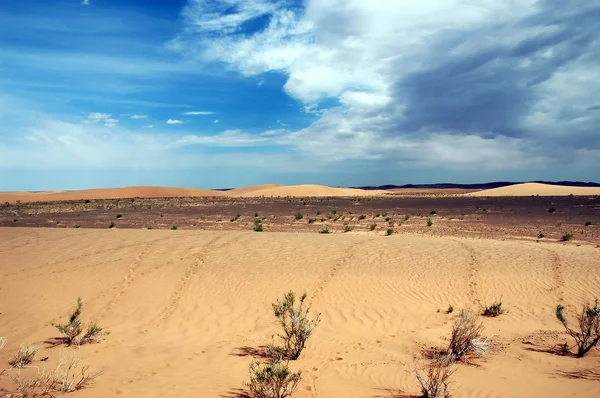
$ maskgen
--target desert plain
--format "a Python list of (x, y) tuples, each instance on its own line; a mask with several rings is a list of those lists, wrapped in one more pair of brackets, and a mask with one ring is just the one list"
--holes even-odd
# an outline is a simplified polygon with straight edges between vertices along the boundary
[[(461, 307), (480, 311), (490, 303), (500, 301), (507, 312), (495, 318), (481, 317), (492, 350), (483, 357), (456, 364), (450, 387), (455, 397), (600, 397), (600, 350), (594, 348), (583, 359), (560, 353), (562, 344), (575, 345), (555, 316), (556, 305), (563, 304), (571, 322), (584, 303), (600, 297), (600, 192), (595, 188), (551, 187), (527, 184), (480, 192), (391, 192), (350, 190), (315, 186), (295, 187), (268, 186), (230, 191), (172, 191), (152, 188), (87, 192), (9, 193), (1, 195), (0, 224), (0, 333), (8, 342), (0, 352), (0, 369), (5, 369), (22, 342), (40, 347), (30, 370), (9, 369), (0, 379), (0, 394), (14, 391), (13, 377), (54, 365), (61, 356), (75, 354), (92, 369), (103, 372), (92, 385), (72, 394), (76, 397), (243, 397), (250, 363), (263, 355), (265, 345), (280, 328), (270, 306), (287, 291), (306, 292), (311, 317), (319, 313), (321, 321), (298, 360), (289, 362), (291, 370), (302, 370), (302, 382), (293, 397), (412, 397), (421, 395), (413, 370), (414, 358), (447, 347), (453, 320)], [(77, 347), (53, 344), (59, 335), (50, 323), (62, 321), (80, 295), (84, 301), (83, 317), (111, 331), (97, 343)], [(264, 232), (253, 231), (259, 223)]]

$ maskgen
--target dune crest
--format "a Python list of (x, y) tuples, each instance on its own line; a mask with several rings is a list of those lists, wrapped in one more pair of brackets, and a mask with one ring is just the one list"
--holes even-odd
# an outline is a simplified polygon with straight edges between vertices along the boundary
[(338, 188), (320, 185), (310, 184), (303, 184), (305, 185), (285, 186), (278, 186), (244, 192), (240, 194), (234, 193), (230, 196), (239, 197), (256, 197), (260, 196), (273, 197), (283, 197), (287, 196), (304, 197), (311, 197), (358, 196), (375, 196), (385, 194), (387, 193), (385, 191), (377, 190), (367, 190), (348, 188)]
[(572, 194), (581, 196), (588, 195), (600, 195), (600, 187), (581, 187), (563, 186), (535, 183), (524, 183), (509, 186), (491, 189), (465, 194), (465, 196), (484, 197), (515, 196), (530, 196), (534, 195), (545, 196), (568, 196)]

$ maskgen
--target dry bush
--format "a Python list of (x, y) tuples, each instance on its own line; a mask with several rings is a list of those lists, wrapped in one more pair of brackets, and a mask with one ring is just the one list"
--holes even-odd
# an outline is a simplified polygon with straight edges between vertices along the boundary
[(81, 297), (78, 297), (76, 307), (70, 315), (68, 321), (63, 324), (59, 324), (51, 323), (63, 336), (67, 345), (80, 345), (96, 341), (103, 336), (109, 334), (109, 332), (105, 331), (94, 322), (90, 323), (84, 332), (81, 320), (81, 314), (83, 303)]
[(22, 368), (32, 363), (33, 360), (38, 350), (38, 347), (31, 345), (21, 345), (21, 346), (15, 357), (11, 359), (9, 363), (12, 367), (17, 368)]
[(503, 307), (502, 306), (502, 301), (498, 301), (489, 306), (485, 305), (482, 315), (485, 316), (492, 317), (496, 317), (505, 313), (505, 311)]
[(294, 373), (289, 369), (288, 365), (279, 359), (272, 359), (263, 363), (257, 361), (252, 363), (249, 369), (250, 377), (250, 381), (247, 385), (251, 398), (282, 398), (290, 396), (295, 392), (301, 380), (301, 372)]
[(585, 356), (591, 348), (595, 347), (600, 340), (600, 311), (598, 298), (596, 299), (593, 307), (588, 303), (585, 304), (581, 313), (577, 314), (577, 318), (579, 329), (579, 331), (574, 330), (569, 327), (567, 320), (563, 312), (565, 308), (561, 305), (558, 305), (556, 309), (556, 317), (564, 326), (567, 334), (574, 338), (578, 348), (576, 356), (581, 357)]
[(278, 301), (272, 305), (274, 314), (278, 319), (283, 329), (283, 333), (278, 335), (283, 340), (283, 347), (281, 347), (282, 357), (286, 359), (297, 359), (300, 355), (305, 346), (307, 340), (313, 334), (316, 327), (320, 321), (320, 313), (312, 320), (308, 319), (309, 306), (307, 309), (302, 308), (307, 297), (306, 293), (302, 295), (298, 306), (296, 308), (296, 296), (294, 292), (290, 291), (284, 297), (282, 301)]
[(451, 355), (438, 356), (431, 359), (425, 368), (420, 370), (424, 371), (424, 376), (420, 371), (417, 360), (415, 362), (414, 369), (414, 373), (420, 385), (423, 398), (450, 398), (451, 396), (448, 386), (450, 378), (455, 373), (453, 360)]
[(71, 393), (82, 389), (90, 385), (98, 376), (102, 374), (102, 371), (94, 372), (89, 372), (89, 366), (80, 366), (79, 360), (74, 356), (66, 358), (62, 355), (57, 366), (52, 372), (44, 368), (38, 371), (36, 375), (31, 378), (23, 377), (19, 374), (14, 380), (16, 385), (16, 393), (10, 396), (16, 398), (36, 398), (57, 397), (63, 394)]
[(457, 360), (461, 360), (466, 355), (470, 353), (476, 354), (480, 356), (489, 351), (489, 340), (482, 338), (481, 334), (484, 328), (483, 325), (479, 320), (478, 314), (473, 311), (466, 309), (462, 309), (456, 317), (453, 324), (450, 345), (449, 343), (448, 353)]

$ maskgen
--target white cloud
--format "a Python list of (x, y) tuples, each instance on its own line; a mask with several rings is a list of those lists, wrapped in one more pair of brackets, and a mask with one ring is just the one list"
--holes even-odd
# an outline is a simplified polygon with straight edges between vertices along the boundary
[(183, 124), (184, 124), (184, 121), (175, 119), (168, 119), (166, 123), (170, 125)]
[(90, 5), (90, 0), (81, 0), (81, 4), (84, 5)]
[(144, 119), (148, 117), (148, 115), (143, 115), (135, 114), (130, 117), (133, 119)]
[(213, 124), (215, 124), (219, 123), (219, 119), (215, 119), (213, 122)]
[(105, 128), (106, 127), (114, 127), (118, 124), (120, 120), (116, 119), (109, 118), (103, 120)]
[(111, 117), (111, 114), (97, 112), (93, 112), (88, 115), (88, 119), (91, 121), (95, 122), (107, 119)]
[(195, 116), (202, 115), (211, 115), (215, 113), (211, 111), (191, 111), (189, 112), (185, 112), (182, 114), (187, 115)]
[(152, 129), (154, 126), (151, 124), (147, 125), (142, 126), (149, 129)]

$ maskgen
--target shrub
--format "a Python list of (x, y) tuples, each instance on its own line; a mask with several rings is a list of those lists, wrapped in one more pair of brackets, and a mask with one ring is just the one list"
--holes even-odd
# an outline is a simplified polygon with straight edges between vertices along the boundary
[(430, 219), (428, 219), (427, 224), (428, 227), (431, 227), (433, 224), (432, 220)]
[(80, 228), (80, 225), (75, 225), (76, 230), (77, 229)]
[(325, 227), (320, 231), (318, 232), (321, 234), (329, 234), (330, 232), (327, 227)]
[(315, 218), (310, 218), (308, 221), (309, 224), (311, 224), (317, 221), (317, 219)]
[(316, 213), (317, 216), (321, 215), (322, 213), (319, 209)]
[(91, 384), (96, 378), (102, 374), (102, 371), (94, 372), (88, 372), (89, 366), (80, 366), (78, 359), (74, 356), (67, 359), (62, 356), (57, 366), (53, 371), (49, 371), (44, 368), (31, 378), (24, 378), (19, 374), (14, 380), (16, 384), (16, 397), (29, 398), (56, 397), (83, 389)]
[(386, 222), (390, 222), (391, 220), (391, 218), (390, 217), (386, 217), (385, 220)]
[(362, 220), (366, 219), (366, 215), (361, 215), (357, 218), (360, 220)]
[(344, 229), (344, 232), (349, 232), (353, 230), (353, 227), (352, 227), (348, 225), (346, 225)]
[(122, 214), (117, 214), (116, 217), (118, 219), (123, 217)]
[(490, 350), (488, 349), (488, 340), (482, 339), (481, 334), (483, 330), (483, 324), (480, 322), (477, 314), (470, 310), (462, 309), (456, 317), (453, 324), (448, 352), (453, 357), (457, 360), (461, 360), (466, 354), (473, 353), (481, 355)]
[(281, 352), (283, 358), (295, 360), (299, 357), (309, 337), (313, 334), (316, 327), (320, 321), (320, 313), (312, 320), (308, 319), (308, 314), (310, 307), (304, 308), (304, 303), (307, 297), (306, 293), (301, 296), (299, 301), (299, 305), (296, 307), (296, 294), (291, 291), (284, 295), (283, 300), (275, 302), (272, 306), (273, 312), (279, 321), (284, 333), (277, 335), (282, 339), (283, 345)]
[(542, 233), (539, 233), (538, 235), (538, 239), (541, 239), (545, 237), (546, 236)]
[(431, 360), (424, 369), (425, 374), (423, 377), (418, 368), (418, 364), (415, 364), (415, 368), (414, 372), (421, 389), (422, 397), (429, 398), (450, 398), (451, 396), (448, 387), (450, 379), (454, 372), (454, 364), (450, 356), (441, 356), (437, 355)]
[(9, 361), (9, 364), (13, 367), (18, 368), (22, 368), (30, 364), (33, 360), (38, 350), (38, 347), (31, 345), (21, 345), (21, 346), (16, 356)]
[(438, 214), (437, 213), (437, 211), (434, 210), (429, 213), (432, 215)]
[(490, 317), (496, 317), (502, 314), (506, 311), (502, 308), (502, 302), (498, 301), (489, 306), (485, 306), (482, 315)]
[(256, 223), (255, 221), (255, 225), (253, 229), (254, 232), (263, 232), (263, 224), (260, 222)]
[(569, 232), (570, 233), (566, 233), (562, 236), (561, 240), (564, 241), (569, 241), (573, 239), (573, 234)]
[(387, 212), (385, 212), (383, 213), (382, 214), (383, 217), (387, 217)]
[(299, 220), (303, 218), (303, 214), (301, 212), (297, 212), (299, 213), (296, 213), (295, 218), (297, 220)]
[(585, 304), (581, 313), (577, 315), (579, 331), (570, 328), (564, 313), (564, 308), (561, 304), (556, 307), (556, 317), (563, 325), (565, 327), (566, 333), (575, 339), (577, 346), (577, 357), (582, 357), (586, 355), (590, 349), (596, 346), (600, 340), (600, 311), (598, 299), (596, 299), (593, 307), (588, 303)]
[(287, 363), (283, 363), (280, 359), (275, 360), (270, 360), (264, 363), (256, 361), (251, 364), (249, 369), (250, 381), (247, 385), (251, 398), (282, 398), (291, 396), (296, 390), (301, 380), (301, 372), (294, 373), (288, 367)]
[(395, 231), (391, 228), (388, 228), (386, 231), (386, 236), (391, 236), (394, 232)]
[(332, 213), (334, 216), (337, 212), (337, 210), (333, 210)]
[(97, 341), (102, 336), (109, 334), (109, 331), (104, 331), (94, 322), (90, 323), (84, 333), (82, 326), (82, 323), (80, 318), (83, 305), (82, 297), (78, 297), (76, 307), (70, 315), (68, 321), (63, 324), (59, 324), (51, 323), (63, 336), (67, 345), (80, 345)]
[(178, 226), (177, 225), (173, 225), (171, 228), (171, 230), (177, 230), (178, 228)]
[(410, 215), (405, 215), (404, 220), (404, 221), (408, 221), (410, 219)]
[(449, 314), (453, 313), (454, 309), (454, 307), (450, 304), (448, 307), (447, 311), (445, 312), (448, 314)]
[(548, 209), (548, 212), (553, 213), (557, 210), (556, 209), (552, 207)]
[(381, 214), (380, 213), (376, 213), (375, 217), (377, 218), (381, 216)]
[(258, 213), (254, 213), (254, 217), (256, 218), (260, 216), (259, 215)]
[(588, 221), (583, 225), (587, 226), (591, 226), (592, 224), (592, 222), (590, 221)]
[(108, 228), (111, 229), (115, 227), (117, 225), (113, 222), (111, 222)]
[(373, 231), (376, 229), (377, 225), (378, 224), (374, 223), (370, 225), (370, 230)]

